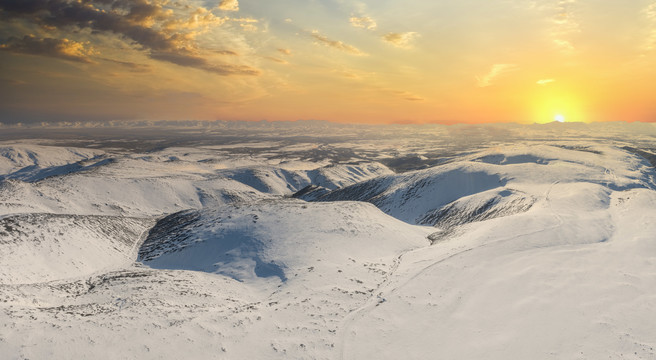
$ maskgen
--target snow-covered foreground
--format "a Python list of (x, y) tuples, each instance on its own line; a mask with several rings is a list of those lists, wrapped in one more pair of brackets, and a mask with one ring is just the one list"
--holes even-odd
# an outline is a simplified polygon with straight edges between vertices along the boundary
[(3, 145), (0, 157), (0, 355), (9, 359), (130, 358), (147, 359), (210, 358), (233, 359), (293, 358), (314, 359), (545, 359), (656, 358), (656, 172), (647, 160), (621, 148), (592, 143), (575, 147), (544, 143), (501, 146), (467, 153), (439, 166), (397, 174), (378, 162), (313, 162), (296, 158), (237, 156), (212, 147), (170, 148), (147, 154), (23, 145)]

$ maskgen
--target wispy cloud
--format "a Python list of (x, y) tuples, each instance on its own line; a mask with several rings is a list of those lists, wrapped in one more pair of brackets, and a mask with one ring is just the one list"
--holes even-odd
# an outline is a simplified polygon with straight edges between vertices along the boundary
[(424, 98), (413, 93), (408, 91), (402, 90), (387, 89), (383, 89), (383, 92), (391, 94), (399, 98), (400, 99), (407, 101), (416, 102), (424, 101), (425, 99)]
[(266, 59), (280, 64), (287, 64), (289, 63), (285, 60), (278, 58), (270, 56), (268, 56), (264, 58)]
[(221, 55), (236, 56), (240, 55), (236, 52), (231, 50), (219, 50), (215, 51), (215, 53)]
[(122, 61), (113, 59), (105, 58), (99, 58), (99, 60), (101, 60), (113, 63), (118, 64), (128, 69), (129, 71), (137, 73), (143, 73), (150, 72), (152, 68), (148, 65), (144, 64), (140, 64), (128, 61)]
[(476, 77), (477, 81), (479, 87), (487, 87), (492, 85), (495, 80), (507, 73), (517, 70), (518, 66), (514, 64), (494, 64), (491, 68), (487, 74), (481, 77)]
[(412, 43), (419, 35), (418, 33), (414, 32), (404, 32), (402, 33), (388, 33), (382, 36), (382, 39), (386, 42), (397, 47), (402, 48), (407, 48), (411, 47)]
[(211, 63), (203, 57), (186, 54), (181, 54), (173, 52), (156, 52), (151, 53), (150, 57), (157, 60), (166, 61), (177, 65), (196, 68), (220, 75), (224, 76), (235, 75), (243, 75), (256, 76), (261, 74), (261, 71), (245, 65), (221, 64)]
[(254, 32), (258, 30), (258, 27), (255, 25), (249, 23), (245, 24), (243, 23), (239, 26), (245, 31)]
[(647, 37), (644, 42), (643, 49), (646, 51), (651, 51), (656, 49), (656, 1), (655, 1), (643, 9), (643, 13), (646, 18), (651, 22), (651, 26), (649, 31)]
[(238, 0), (221, 0), (221, 1), (218, 6), (219, 9), (225, 11), (238, 11), (239, 9), (239, 5)]
[(31, 35), (27, 35), (22, 38), (10, 37), (6, 43), (0, 45), (0, 49), (10, 52), (46, 56), (53, 57), (71, 61), (86, 63), (93, 63), (89, 56), (94, 54), (94, 50), (90, 48), (88, 43), (82, 43), (66, 39), (59, 39), (47, 38), (41, 39)]
[(376, 29), (377, 25), (376, 21), (371, 18), (372, 17), (366, 16), (362, 16), (360, 17), (354, 16), (349, 19), (349, 20), (352, 26), (365, 29), (372, 30)]
[(333, 40), (321, 34), (317, 30), (313, 30), (311, 33), (312, 38), (316, 39), (316, 42), (325, 46), (333, 48), (353, 55), (362, 56), (367, 54), (357, 48), (351, 45), (341, 42), (343, 41)]
[(362, 78), (358, 73), (352, 70), (346, 70), (341, 69), (337, 70), (332, 71), (342, 77), (354, 80), (361, 80)]
[(543, 79), (539, 80), (535, 83), (542, 86), (547, 85), (556, 81), (553, 79)]
[(575, 14), (575, 10), (578, 0), (556, 0), (555, 3), (546, 3), (544, 5), (551, 14), (552, 29), (550, 30), (553, 44), (560, 50), (564, 52), (571, 52), (576, 49), (574, 44), (571, 39), (572, 35), (580, 32), (580, 25)]
[(277, 51), (282, 54), (285, 55), (291, 55), (292, 53), (290, 49), (280, 48), (278, 48)]

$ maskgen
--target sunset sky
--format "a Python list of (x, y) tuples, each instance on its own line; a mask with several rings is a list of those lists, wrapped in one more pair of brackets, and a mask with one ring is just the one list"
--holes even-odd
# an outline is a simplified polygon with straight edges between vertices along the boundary
[(419, 123), (550, 122), (560, 115), (566, 121), (656, 121), (656, 0), (407, 0), (403, 1), (293, 0), (0, 0), (0, 122), (96, 121), (111, 120), (291, 120), (307, 119), (370, 123)]

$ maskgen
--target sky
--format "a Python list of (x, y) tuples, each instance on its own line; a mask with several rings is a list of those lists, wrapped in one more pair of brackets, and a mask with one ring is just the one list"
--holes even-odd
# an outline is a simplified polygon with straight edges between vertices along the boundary
[(542, 123), (554, 121), (656, 121), (656, 0), (575, 0), (370, 0), (0, 0), (0, 123), (131, 120), (323, 120), (351, 123), (484, 123), (499, 122)]

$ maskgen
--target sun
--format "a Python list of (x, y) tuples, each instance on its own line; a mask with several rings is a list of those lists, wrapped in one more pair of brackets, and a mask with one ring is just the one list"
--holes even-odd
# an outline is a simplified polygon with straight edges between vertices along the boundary
[(565, 116), (561, 114), (558, 114), (554, 116), (554, 120), (558, 122), (565, 122)]

